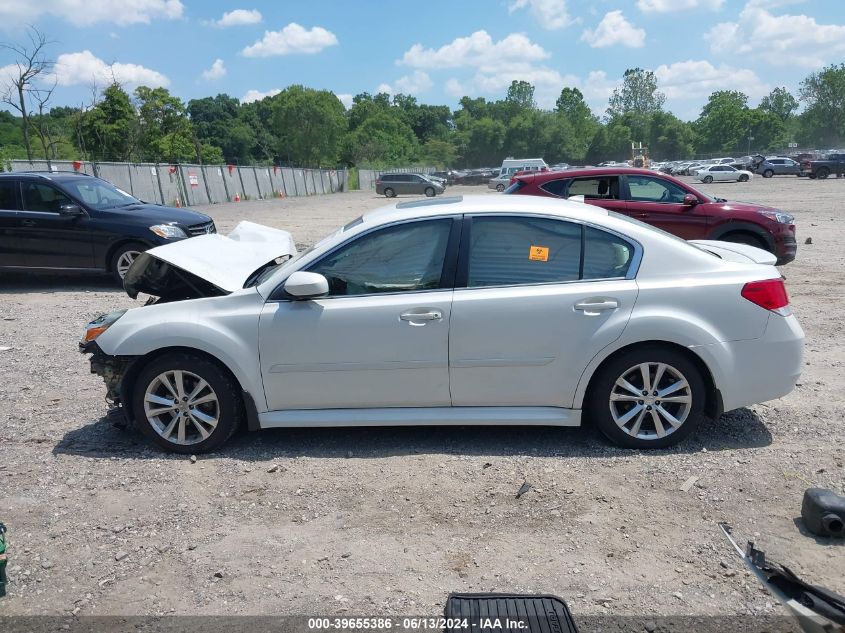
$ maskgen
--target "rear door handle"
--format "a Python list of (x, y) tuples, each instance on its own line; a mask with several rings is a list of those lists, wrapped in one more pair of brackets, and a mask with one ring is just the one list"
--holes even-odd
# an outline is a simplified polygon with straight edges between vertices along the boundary
[(416, 321), (430, 321), (442, 319), (442, 312), (434, 309), (427, 309), (424, 311), (408, 311), (400, 314), (400, 320), (411, 322)]
[(579, 302), (574, 305), (575, 310), (583, 311), (586, 315), (596, 315), (603, 311), (616, 309), (620, 306), (617, 300), (610, 298), (596, 298), (594, 299), (587, 299)]
[(36, 224), (38, 223), (34, 220), (28, 219), (22, 219), (21, 222), (22, 226), (31, 227), (38, 225)]

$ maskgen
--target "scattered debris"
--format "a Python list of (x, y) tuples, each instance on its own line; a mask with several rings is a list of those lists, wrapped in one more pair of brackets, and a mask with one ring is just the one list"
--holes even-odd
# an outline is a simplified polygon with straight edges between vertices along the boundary
[(806, 246), (807, 245), (811, 245), (813, 242), (811, 237), (807, 237), (805, 241)]
[(191, 464), (195, 464), (197, 462), (197, 458), (196, 455), (191, 455), (190, 458), (190, 462)]
[(516, 494), (516, 498), (518, 499), (532, 489), (532, 485), (526, 481), (522, 485), (519, 489)]
[(129, 553), (123, 550), (119, 550), (115, 555), (114, 557), (116, 561), (120, 561), (128, 557)]
[(224, 573), (223, 570), (218, 570), (212, 575), (216, 578), (222, 578), (224, 577)]
[(0, 352), (3, 352), (11, 350), (12, 348), (8, 346), (0, 346)]
[(801, 513), (802, 520), (806, 528), (815, 535), (826, 537), (845, 537), (845, 496), (840, 496), (830, 490), (821, 488), (808, 488), (805, 492), (803, 497)]
[(269, 473), (274, 473), (278, 472), (280, 468), (278, 464), (274, 464), (266, 471)]
[(684, 492), (688, 492), (695, 484), (699, 480), (699, 476), (690, 476), (680, 487), (679, 489)]

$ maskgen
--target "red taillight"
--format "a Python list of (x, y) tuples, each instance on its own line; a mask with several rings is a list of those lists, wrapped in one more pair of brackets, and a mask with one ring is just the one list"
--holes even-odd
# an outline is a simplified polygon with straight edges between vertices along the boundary
[(782, 279), (769, 279), (764, 280), (749, 282), (744, 285), (740, 295), (746, 299), (759, 306), (783, 316), (787, 316), (792, 313), (789, 304), (789, 300), (785, 286)]
[(376, 185), (378, 185), (382, 184), (382, 181), (378, 179), (375, 182)]

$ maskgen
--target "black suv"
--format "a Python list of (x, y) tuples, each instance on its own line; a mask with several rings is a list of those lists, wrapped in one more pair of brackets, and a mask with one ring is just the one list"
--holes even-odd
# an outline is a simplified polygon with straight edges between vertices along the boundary
[(55, 269), (109, 272), (120, 282), (137, 255), (149, 248), (189, 237), (217, 231), (210, 216), (186, 209), (167, 207), (140, 201), (105, 181), (91, 176), (73, 173), (14, 172), (0, 175), (0, 269)]

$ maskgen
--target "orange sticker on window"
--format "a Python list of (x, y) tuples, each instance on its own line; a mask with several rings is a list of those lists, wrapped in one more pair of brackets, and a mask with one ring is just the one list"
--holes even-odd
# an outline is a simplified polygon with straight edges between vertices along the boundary
[(549, 257), (549, 248), (547, 247), (531, 245), (529, 251), (529, 260), (547, 262)]

